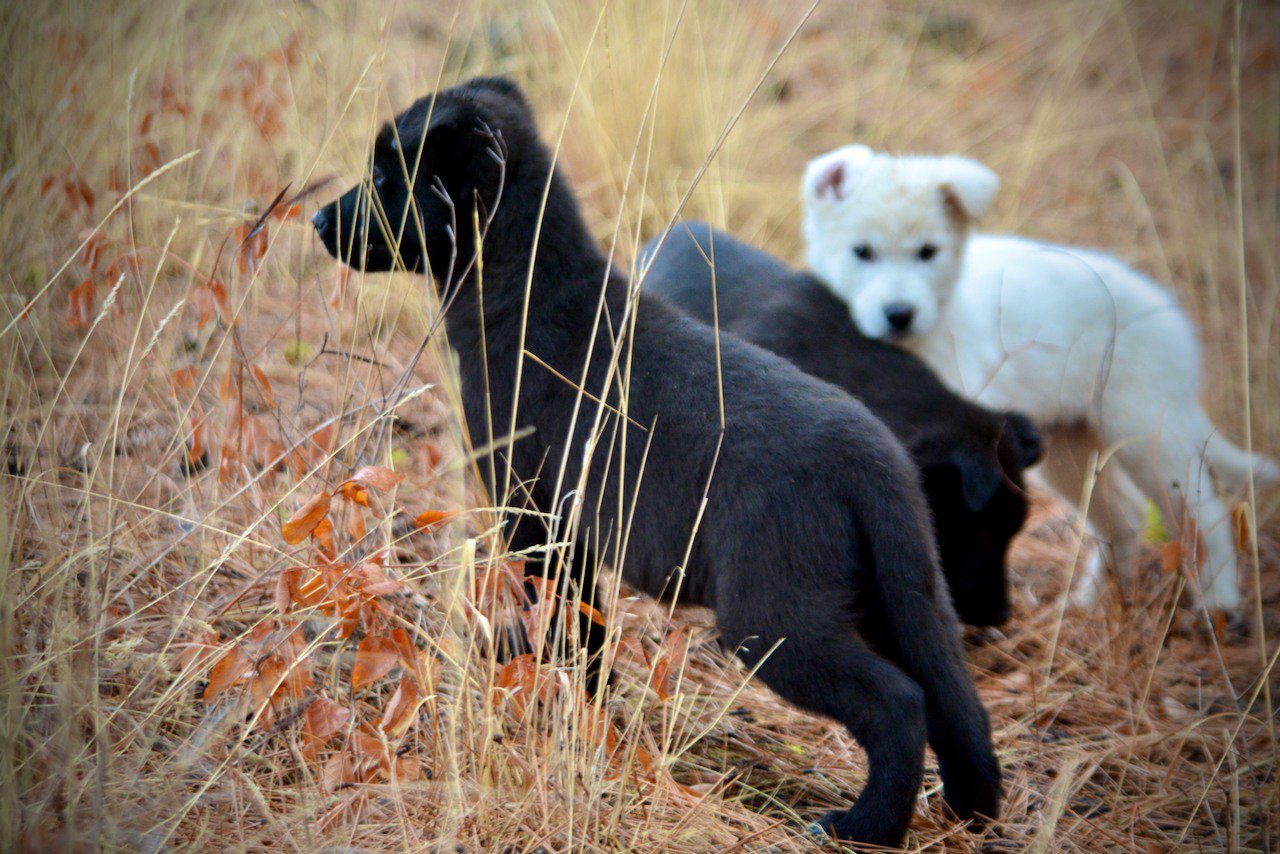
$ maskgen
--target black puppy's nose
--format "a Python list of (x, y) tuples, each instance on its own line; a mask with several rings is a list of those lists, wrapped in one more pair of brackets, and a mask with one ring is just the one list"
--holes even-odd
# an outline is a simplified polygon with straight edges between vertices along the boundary
[(904, 302), (894, 302), (885, 306), (884, 310), (885, 316), (891, 328), (896, 331), (901, 332), (908, 329), (914, 317), (915, 309), (911, 304)]
[(326, 207), (318, 210), (312, 215), (311, 220), (316, 231), (323, 233), (329, 225), (329, 219), (328, 208)]

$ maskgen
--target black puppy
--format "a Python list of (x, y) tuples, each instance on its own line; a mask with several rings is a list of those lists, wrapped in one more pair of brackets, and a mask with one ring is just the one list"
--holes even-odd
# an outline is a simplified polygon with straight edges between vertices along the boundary
[(635, 294), (595, 245), (570, 190), (556, 170), (518, 86), (502, 78), (486, 77), (420, 100), (377, 135), (371, 177), (313, 217), (326, 248), (341, 259), (376, 271), (427, 264), (449, 306), (445, 320), (450, 343), (457, 350), (467, 425), (476, 441), (495, 444), (481, 466), (496, 501), (532, 505), (555, 530), (531, 523), (529, 514), (512, 515), (511, 548), (532, 553), (572, 538), (565, 561), (589, 596), (597, 562), (613, 565), (634, 587), (715, 608), (723, 641), (786, 700), (845, 723), (868, 753), (871, 772), (854, 807), (824, 816), (821, 826), (840, 837), (892, 846), (902, 840), (919, 790), (926, 737), (937, 755), (947, 803), (960, 817), (997, 814), (1001, 787), (988, 722), (962, 659), (956, 619), (937, 569), (925, 502), (909, 459), (886, 428), (850, 396), (752, 345), (725, 339), (718, 360), (712, 331), (658, 298)]
[(901, 349), (859, 334), (844, 304), (812, 275), (791, 269), (772, 256), (698, 221), (676, 224), (657, 252), (661, 238), (652, 239), (642, 252), (643, 290), (664, 296), (696, 318), (774, 352), (811, 375), (841, 387), (859, 399), (896, 434), (920, 469), (933, 517), (943, 570), (959, 617), (974, 626), (998, 625), (1009, 617), (1005, 558), (1009, 542), (1025, 521), (1027, 506), (1022, 472), (1039, 460), (1043, 446), (1031, 419), (1019, 412), (996, 413), (968, 401), (949, 390), (921, 360)]

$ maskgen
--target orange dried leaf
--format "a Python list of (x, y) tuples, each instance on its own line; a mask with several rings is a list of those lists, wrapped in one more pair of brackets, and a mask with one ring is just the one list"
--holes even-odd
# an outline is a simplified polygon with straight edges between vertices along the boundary
[(302, 208), (300, 204), (294, 203), (295, 204), (281, 205), (277, 206), (271, 213), (271, 217), (280, 221), (288, 221), (301, 216)]
[(338, 493), (346, 500), (358, 505), (366, 507), (370, 507), (369, 494), (368, 489), (353, 480), (349, 480), (342, 483), (338, 488)]
[(304, 755), (313, 760), (320, 749), (327, 740), (345, 728), (351, 716), (350, 709), (335, 701), (324, 697), (318, 697), (308, 708), (303, 722)]
[(194, 464), (200, 461), (205, 456), (205, 435), (207, 428), (207, 418), (201, 414), (192, 425), (190, 445), (187, 450), (188, 461)]
[(212, 702), (227, 689), (248, 679), (254, 672), (253, 663), (239, 646), (234, 646), (214, 664), (209, 675), (209, 679), (201, 696), (203, 701)]
[[(359, 567), (359, 573), (361, 580), (360, 589), (365, 594), (371, 596), (387, 595), (398, 591), (403, 586), (400, 581), (388, 578), (380, 565), (372, 562), (366, 562)], [(403, 632), (402, 628), (396, 631)]]
[(282, 537), (288, 545), (297, 545), (314, 532), (321, 522), (325, 521), (330, 508), (330, 494), (322, 491), (308, 501), (282, 525)]
[(430, 442), (423, 442), (422, 445), (424, 468), (427, 473), (432, 472), (439, 466), (443, 459), (444, 454), (438, 445)]
[(84, 266), (91, 272), (96, 271), (100, 264), (107, 245), (107, 238), (102, 232), (91, 229), (86, 229), (80, 233), (78, 238), (84, 242), (84, 248), (81, 259)]
[(420, 779), (422, 775), (422, 767), (420, 761), (408, 756), (400, 756), (392, 763), (388, 773), (390, 780), (395, 783), (403, 783), (414, 782)]
[(664, 638), (652, 671), (651, 684), (662, 701), (669, 698), (668, 688), (672, 677), (683, 669), (687, 660), (689, 641), (689, 624), (682, 624)]
[(383, 716), (378, 725), (389, 739), (401, 738), (416, 720), (418, 711), (426, 699), (414, 679), (406, 676), (401, 678), (396, 690), (388, 703)]
[(1182, 547), (1180, 542), (1173, 540), (1164, 544), (1161, 550), (1161, 568), (1164, 573), (1175, 573), (1179, 571), (1182, 561)]
[(391, 490), (404, 479), (405, 475), (395, 472), (388, 468), (380, 466), (367, 466), (360, 469), (350, 480), (371, 487), (381, 492), (386, 492)]
[(592, 623), (604, 627), (606, 624), (603, 614), (598, 610), (585, 602), (577, 602), (580, 613), (590, 618)]
[(398, 653), (395, 643), (388, 637), (371, 635), (365, 637), (357, 648), (351, 680), (353, 690), (363, 687), (387, 675), (397, 665)]
[(250, 364), (249, 367), (252, 374), (259, 385), (261, 391), (268, 406), (273, 407), (276, 405), (269, 381), (264, 372), (256, 365)]
[(313, 572), (304, 581), (302, 577), (304, 572), (302, 568), (294, 567), (283, 571), (282, 576), (287, 582), (291, 601), (297, 606), (309, 608), (318, 606), (327, 598), (330, 588), (322, 572)]
[(222, 322), (228, 327), (232, 326), (234, 321), (230, 310), (228, 293), (226, 287), (221, 283), (217, 281), (210, 281), (208, 287), (212, 297), (213, 304)]
[(114, 192), (120, 194), (124, 193), (129, 189), (118, 166), (114, 165), (110, 167), (108, 179), (108, 187)]
[(448, 521), (459, 514), (455, 511), (427, 510), (417, 515), (414, 519), (414, 524), (417, 528), (424, 529), (428, 529)]
[(328, 793), (332, 793), (342, 785), (357, 782), (355, 763), (350, 753), (343, 751), (332, 756), (324, 765), (321, 774), (321, 788)]
[(158, 145), (153, 140), (149, 140), (144, 143), (137, 159), (137, 168), (141, 176), (145, 177), (159, 169), (163, 164), (163, 159)]
[(69, 292), (69, 302), (67, 312), (67, 324), (73, 328), (86, 329), (92, 324), (96, 287), (92, 279), (87, 278)]
[(93, 208), (96, 197), (92, 190), (84, 180), (77, 177), (71, 183), (72, 192), (86, 208), (90, 210)]
[(315, 539), (320, 547), (331, 558), (334, 554), (333, 526), (331, 521), (327, 518), (322, 518), (312, 531), (312, 535)]
[(181, 390), (189, 390), (194, 388), (196, 380), (198, 376), (198, 372), (195, 366), (188, 366), (175, 370), (171, 375), (171, 380), (176, 389)]
[[(537, 695), (538, 687), (539, 663), (535, 654), (525, 653), (514, 658), (501, 668), (495, 679), (495, 687), (509, 693), (513, 703), (513, 707), (517, 715), (523, 716), (531, 701)], [(502, 695), (496, 695), (494, 699), (496, 703)]]
[(1232, 512), (1233, 518), (1236, 547), (1238, 551), (1243, 552), (1251, 551), (1254, 541), (1253, 526), (1248, 504), (1242, 503), (1236, 505)]
[[(366, 535), (367, 531), (363, 513), (357, 506), (349, 509), (346, 517), (347, 521), (346, 528), (347, 533), (350, 538), (357, 543), (362, 540)], [(370, 592), (366, 587), (365, 592)]]

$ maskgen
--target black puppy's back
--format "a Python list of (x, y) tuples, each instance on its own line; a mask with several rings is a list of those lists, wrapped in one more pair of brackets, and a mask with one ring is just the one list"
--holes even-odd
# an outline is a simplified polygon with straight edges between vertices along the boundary
[(1022, 471), (1038, 459), (1041, 441), (1029, 419), (1019, 413), (996, 413), (966, 400), (947, 388), (924, 362), (900, 348), (864, 337), (857, 330), (845, 305), (814, 276), (790, 268), (772, 256), (701, 222), (683, 222), (675, 224), (664, 241), (657, 237), (644, 248), (640, 266), (645, 290), (665, 297), (697, 319), (778, 354), (810, 374), (850, 391), (887, 425), (903, 443), (921, 471), (935, 526), (943, 567), (959, 616), (974, 625), (998, 625), (1008, 617), (1008, 600), (1005, 561), (1008, 543), (1020, 528), (1027, 512)]

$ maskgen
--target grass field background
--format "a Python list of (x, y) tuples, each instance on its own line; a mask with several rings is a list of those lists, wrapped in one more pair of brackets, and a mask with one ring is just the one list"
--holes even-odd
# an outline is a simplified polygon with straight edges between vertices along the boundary
[[(1280, 251), (1280, 8), (1273, 3), (1093, 2), (704, 2), (228, 3), (166, 3), (69, 3), (0, 8), (5, 107), (0, 134), (0, 358), (5, 361), (0, 539), (0, 849), (166, 851), (169, 847), (399, 850), (812, 850), (803, 824), (857, 794), (866, 772), (862, 754), (839, 726), (792, 711), (715, 651), (709, 614), (664, 608), (616, 589), (605, 612), (620, 631), (612, 689), (587, 704), (571, 666), (503, 667), (486, 651), (502, 615), (511, 615), (501, 543), (470, 472), (440, 335), (412, 358), (439, 318), (430, 285), (419, 276), (343, 276), (312, 235), (309, 212), (358, 179), (376, 126), (420, 95), (479, 73), (508, 73), (524, 85), (600, 240), (623, 265), (676, 215), (703, 217), (792, 261), (799, 257), (799, 176), (808, 158), (854, 140), (897, 152), (960, 152), (987, 162), (1004, 180), (986, 227), (1109, 249), (1171, 286), (1202, 329), (1206, 404), (1230, 437), (1280, 451)], [(1280, 837), (1274, 699), (1280, 556), (1274, 499), (1262, 495), (1242, 560), (1263, 626), (1245, 637), (1207, 635), (1174, 603), (1181, 580), (1177, 548), (1154, 543), (1139, 601), (1074, 613), (1061, 595), (1081, 546), (1077, 520), (1043, 495), (1013, 556), (1015, 616), (1004, 630), (972, 634), (967, 654), (991, 715), (1008, 794), (1004, 820), (982, 835), (945, 822), (931, 772), (908, 843), (914, 850), (1272, 850)], [(314, 527), (327, 499), (332, 532)]]

